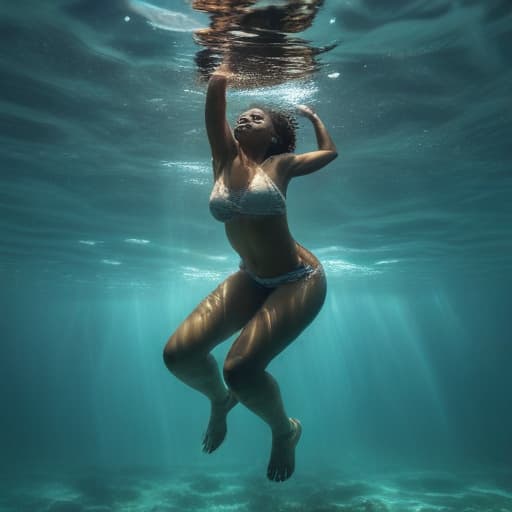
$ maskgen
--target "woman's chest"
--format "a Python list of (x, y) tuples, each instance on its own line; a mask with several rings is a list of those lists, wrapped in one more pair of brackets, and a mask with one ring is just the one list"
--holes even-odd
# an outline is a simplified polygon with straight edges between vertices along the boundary
[(277, 171), (277, 167), (274, 162), (268, 160), (261, 164), (248, 164), (237, 159), (235, 159), (230, 166), (220, 170), (220, 174), (218, 178), (227, 189), (235, 192), (245, 190), (257, 189), (260, 184), (265, 181), (275, 184), (282, 194), (286, 196), (286, 187), (287, 185)]

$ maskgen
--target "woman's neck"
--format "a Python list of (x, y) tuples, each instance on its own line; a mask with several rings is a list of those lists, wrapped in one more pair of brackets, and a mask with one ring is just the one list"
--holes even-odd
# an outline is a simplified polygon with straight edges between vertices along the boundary
[(259, 165), (266, 160), (267, 148), (248, 148), (240, 147), (243, 158)]

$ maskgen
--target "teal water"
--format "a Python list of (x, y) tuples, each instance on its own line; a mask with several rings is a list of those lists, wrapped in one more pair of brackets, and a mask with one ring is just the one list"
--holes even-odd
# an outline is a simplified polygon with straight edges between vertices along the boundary
[[(267, 426), (241, 406), (231, 412), (225, 444), (207, 457), (199, 450), (209, 411), (208, 401), (173, 378), (162, 363), (162, 349), (169, 335), (199, 301), (238, 266), (238, 259), (207, 207), (212, 181), (204, 121), (205, 88), (194, 29), (210, 24), (210, 17), (185, 1), (154, 1), (158, 11), (139, 1), (55, 0), (48, 2), (3, 2), (0, 6), (0, 138), (0, 224), (1, 228), (0, 285), (0, 511), (267, 511), (512, 512), (512, 349), (510, 343), (510, 290), (512, 271), (512, 200), (510, 85), (512, 81), (512, 3), (498, 0), (325, 0), (309, 28), (293, 35), (301, 48), (322, 49), (300, 79), (229, 91), (229, 119), (254, 101), (271, 101), (285, 107), (304, 102), (317, 109), (336, 142), (341, 155), (323, 171), (292, 181), (288, 193), (288, 219), (294, 237), (318, 256), (327, 272), (328, 296), (315, 322), (268, 367), (280, 384), (287, 410), (304, 424), (294, 476), (280, 485), (265, 480), (271, 438)], [(314, 149), (314, 131), (301, 119), (297, 151)], [(234, 338), (214, 350), (220, 364)], [(260, 8), (286, 2), (256, 2)]]

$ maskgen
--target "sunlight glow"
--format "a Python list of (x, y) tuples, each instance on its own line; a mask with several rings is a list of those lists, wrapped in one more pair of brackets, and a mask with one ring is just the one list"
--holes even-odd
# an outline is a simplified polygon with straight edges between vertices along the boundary
[(401, 261), (397, 259), (392, 259), (390, 260), (382, 260), (375, 262), (375, 265), (384, 265), (398, 263)]
[(340, 259), (325, 259), (327, 260), (322, 260), (322, 264), (327, 271), (332, 274), (358, 274), (369, 275), (382, 273), (380, 271), (372, 269), (373, 268), (367, 266), (354, 264)]
[(197, 162), (175, 161), (170, 161), (162, 160), (160, 164), (164, 167), (179, 171), (182, 171), (187, 173), (194, 172), (198, 174), (210, 173), (211, 171), (210, 167), (204, 164), (204, 162)]
[(79, 243), (84, 245), (95, 246), (95, 245), (103, 243), (102, 241), (84, 240), (79, 240)]
[(307, 83), (295, 84), (283, 84), (271, 87), (255, 88), (257, 89), (235, 91), (231, 94), (234, 96), (254, 98), (267, 100), (281, 104), (286, 104), (294, 106), (301, 103), (309, 102), (318, 91), (318, 87), (311, 82)]
[(117, 266), (122, 264), (121, 262), (114, 260), (102, 259), (104, 260), (101, 260), (102, 263), (108, 265)]
[(149, 244), (150, 242), (149, 240), (141, 239), (130, 238), (123, 240), (127, 243), (142, 245)]
[(195, 267), (186, 266), (182, 267), (183, 271), (183, 277), (187, 280), (197, 280), (202, 279), (200, 280), (216, 281), (222, 278), (222, 274), (218, 272), (207, 270), (200, 269)]
[(201, 24), (192, 18), (182, 13), (173, 11), (159, 7), (144, 1), (136, 0), (127, 0), (128, 7), (138, 14), (144, 17), (152, 27), (164, 30), (176, 32), (191, 32), (198, 29), (203, 28)]

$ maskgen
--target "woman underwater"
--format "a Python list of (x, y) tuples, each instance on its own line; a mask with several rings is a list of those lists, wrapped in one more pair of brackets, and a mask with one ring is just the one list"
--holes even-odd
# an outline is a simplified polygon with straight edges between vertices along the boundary
[[(206, 127), (213, 158), (214, 187), (210, 197), (210, 210), (214, 217), (224, 223), (229, 242), (241, 258), (240, 269), (225, 280), (196, 307), (171, 336), (165, 347), (163, 355), (166, 366), (175, 376), (210, 399), (211, 413), (202, 449), (211, 454), (225, 439), (227, 414), (239, 401), (268, 424), (272, 432), (272, 445), (267, 475), (270, 480), (284, 481), (294, 473), (295, 451), (302, 429), (300, 421), (287, 417), (277, 382), (265, 369), (269, 363), (299, 335), (317, 315), (324, 302), (326, 294), (326, 280), (322, 266), (316, 257), (292, 238), (287, 222), (285, 196), (291, 178), (316, 172), (337, 157), (337, 150), (320, 118), (307, 106), (298, 106), (297, 111), (313, 123), (319, 150), (302, 154), (291, 153), (295, 147), (295, 121), (284, 113), (254, 107), (238, 116), (233, 132), (226, 119), (226, 94), (228, 74), (217, 70), (208, 81), (205, 113)], [(237, 331), (241, 331), (231, 347), (224, 363), (222, 380), (218, 366), (210, 351)]]

